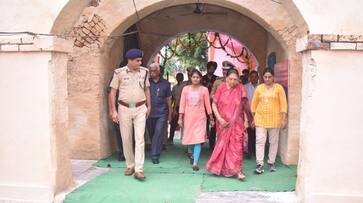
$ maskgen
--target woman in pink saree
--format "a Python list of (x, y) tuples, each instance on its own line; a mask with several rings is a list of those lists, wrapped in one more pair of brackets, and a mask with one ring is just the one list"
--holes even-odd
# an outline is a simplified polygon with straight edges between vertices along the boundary
[[(234, 176), (242, 181), (245, 177), (242, 172), (243, 148), (243, 136), (245, 136), (244, 121), (244, 112), (246, 112), (249, 118), (252, 118), (251, 114), (248, 107), (246, 92), (243, 85), (240, 84), (238, 80), (238, 72), (234, 69), (232, 69), (227, 72), (226, 82), (219, 86), (213, 98), (213, 102), (212, 107), (217, 119), (217, 123), (216, 123), (218, 139), (214, 150), (206, 166), (206, 170), (216, 175), (221, 175), (226, 177), (230, 177)], [(250, 124), (253, 119), (248, 119)]]

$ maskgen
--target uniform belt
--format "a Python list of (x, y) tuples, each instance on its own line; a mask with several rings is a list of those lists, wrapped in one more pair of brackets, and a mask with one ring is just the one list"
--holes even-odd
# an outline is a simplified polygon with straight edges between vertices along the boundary
[(129, 108), (135, 108), (140, 106), (146, 103), (146, 101), (142, 101), (135, 103), (127, 103), (120, 100), (118, 102), (119, 104)]

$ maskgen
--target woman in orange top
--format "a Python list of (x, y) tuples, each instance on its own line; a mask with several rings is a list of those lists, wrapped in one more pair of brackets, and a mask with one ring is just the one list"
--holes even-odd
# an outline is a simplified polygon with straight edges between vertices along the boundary
[(266, 68), (263, 73), (263, 77), (264, 83), (258, 86), (256, 89), (252, 100), (251, 107), (254, 117), (254, 121), (256, 128), (256, 167), (255, 171), (258, 175), (264, 172), (263, 163), (264, 165), (264, 152), (267, 135), (268, 132), (269, 138), (269, 153), (268, 158), (269, 170), (272, 172), (276, 171), (275, 162), (278, 147), (279, 135), (280, 129), (286, 127), (286, 121), (287, 105), (286, 96), (285, 92), (283, 88), (280, 84), (274, 83), (274, 73), (272, 69)]

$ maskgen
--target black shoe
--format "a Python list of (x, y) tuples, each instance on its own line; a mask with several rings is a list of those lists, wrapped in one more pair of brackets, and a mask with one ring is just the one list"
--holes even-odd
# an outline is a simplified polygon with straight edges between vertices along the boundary
[(271, 172), (275, 172), (277, 170), (275, 164), (273, 163), (274, 164), (269, 164), (269, 171)]
[(159, 159), (152, 159), (152, 163), (155, 164), (159, 164), (160, 163)]
[(264, 170), (263, 165), (259, 164), (256, 166), (255, 172), (256, 174), (260, 174), (264, 173)]
[(118, 161), (125, 161), (125, 157), (123, 156), (119, 156), (118, 159)]

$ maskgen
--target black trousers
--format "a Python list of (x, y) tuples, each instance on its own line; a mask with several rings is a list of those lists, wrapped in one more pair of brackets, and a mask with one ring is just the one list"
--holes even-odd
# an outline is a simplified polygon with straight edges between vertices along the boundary
[(256, 154), (255, 149), (256, 151), (256, 129), (254, 128), (249, 127), (247, 128), (248, 138), (248, 155), (250, 155), (251, 156)]
[[(176, 129), (177, 129), (178, 125), (178, 114), (176, 114), (176, 115), (172, 117), (172, 120), (170, 124), (170, 132), (168, 140), (171, 141), (173, 141)], [(177, 106), (175, 111), (179, 112), (179, 106), (178, 108)]]
[(151, 142), (151, 153), (152, 159), (158, 159), (160, 156), (162, 148), (162, 144), (164, 136), (164, 130), (167, 123), (167, 117), (166, 115), (164, 116), (154, 118), (150, 117), (147, 120), (147, 126), (149, 135)]
[[(215, 145), (216, 139), (216, 128), (215, 124), (214, 126), (209, 128), (210, 122), (210, 120), (208, 116), (207, 119), (207, 126), (206, 124), (207, 130), (209, 141), (209, 147), (212, 151), (213, 150)], [(214, 113), (213, 116), (214, 118)]]

